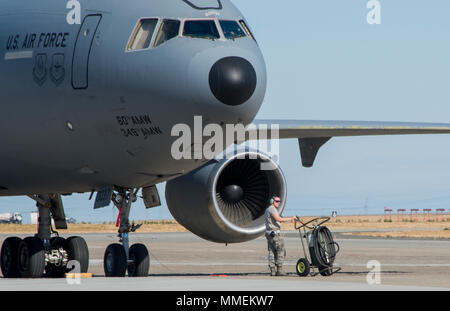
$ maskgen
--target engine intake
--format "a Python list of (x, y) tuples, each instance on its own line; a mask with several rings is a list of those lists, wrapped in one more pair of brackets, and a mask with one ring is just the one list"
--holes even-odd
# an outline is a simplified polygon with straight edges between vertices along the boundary
[(286, 195), (286, 184), (284, 176), (279, 166), (267, 156), (257, 152), (245, 151), (221, 160), (212, 160), (201, 167), (187, 174), (168, 182), (166, 188), (166, 199), (169, 210), (175, 219), (186, 228), (198, 236), (211, 241), (221, 243), (231, 243), (244, 242), (258, 237), (265, 231), (264, 218), (265, 209), (269, 206), (271, 196), (276, 195), (281, 197), (280, 213), (284, 210)]

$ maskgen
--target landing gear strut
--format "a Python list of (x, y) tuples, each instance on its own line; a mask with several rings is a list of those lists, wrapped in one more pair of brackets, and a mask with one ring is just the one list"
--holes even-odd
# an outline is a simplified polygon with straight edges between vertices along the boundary
[(39, 211), (38, 226), (38, 232), (35, 236), (22, 239), (18, 237), (9, 237), (3, 243), (0, 255), (0, 262), (2, 273), (5, 278), (39, 278), (44, 276), (49, 277), (64, 277), (65, 273), (72, 271), (71, 263), (76, 260), (80, 269), (79, 273), (83, 273), (87, 272), (89, 264), (89, 254), (86, 242), (83, 238), (74, 236), (67, 239), (60, 237), (57, 232), (53, 230), (51, 223), (52, 217), (55, 224), (56, 229), (67, 229), (63, 207), (60, 195), (35, 195), (29, 197), (37, 202), (37, 206)]
[(105, 276), (110, 277), (124, 277), (127, 270), (130, 277), (143, 277), (148, 275), (150, 264), (150, 259), (148, 251), (145, 245), (141, 244), (135, 244), (130, 247), (129, 236), (129, 232), (134, 232), (141, 227), (141, 225), (129, 224), (129, 215), (132, 203), (136, 201), (136, 195), (138, 190), (131, 189), (117, 188), (117, 193), (113, 193), (112, 201), (119, 210), (119, 217), (116, 225), (119, 226), (118, 234), (120, 243), (114, 243), (109, 245), (106, 250), (104, 256), (104, 266)]

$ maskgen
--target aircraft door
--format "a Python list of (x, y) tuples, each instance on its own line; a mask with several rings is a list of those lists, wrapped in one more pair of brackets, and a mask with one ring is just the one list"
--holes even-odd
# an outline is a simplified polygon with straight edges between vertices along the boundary
[(88, 88), (89, 60), (91, 50), (94, 37), (97, 31), (100, 22), (102, 17), (101, 15), (89, 15), (85, 17), (85, 18), (79, 31), (75, 45), (72, 64), (72, 85), (74, 89), (84, 89)]

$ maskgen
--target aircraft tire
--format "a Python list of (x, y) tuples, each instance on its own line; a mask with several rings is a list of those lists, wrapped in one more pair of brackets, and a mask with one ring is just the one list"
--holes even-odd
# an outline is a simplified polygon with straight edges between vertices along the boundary
[(80, 271), (72, 271), (78, 273), (87, 273), (89, 266), (89, 250), (86, 241), (81, 237), (77, 236), (73, 236), (68, 238), (65, 242), (64, 249), (68, 252), (69, 262), (73, 260), (78, 261), (80, 265)]
[(36, 237), (27, 237), (19, 243), (18, 250), (18, 266), (19, 276), (23, 278), (39, 278), (43, 276), (45, 267), (45, 254), (43, 242), (40, 238)]
[(130, 247), (129, 254), (129, 259), (134, 262), (128, 265), (128, 276), (133, 277), (144, 277), (148, 276), (150, 265), (150, 258), (149, 253), (146, 246), (142, 244), (135, 244)]
[(0, 255), (1, 256), (0, 260), (2, 273), (5, 278), (16, 278), (20, 276), (18, 269), (18, 248), (20, 243), (23, 239), (16, 237), (9, 237), (3, 242)]
[(109, 245), (106, 250), (104, 256), (104, 271), (106, 277), (124, 277), (126, 273), (127, 265), (127, 258), (125, 250), (121, 244), (115, 243)]

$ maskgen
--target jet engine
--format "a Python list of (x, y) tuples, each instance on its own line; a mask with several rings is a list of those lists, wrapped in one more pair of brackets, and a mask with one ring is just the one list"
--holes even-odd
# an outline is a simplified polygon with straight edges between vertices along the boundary
[(270, 158), (262, 153), (250, 151), (244, 151), (222, 159), (209, 161), (204, 165), (187, 174), (167, 182), (165, 195), (169, 210), (175, 219), (191, 232), (207, 240), (220, 243), (235, 243), (248, 241), (258, 237), (265, 231), (264, 216), (265, 210), (270, 204), (270, 200), (273, 195), (279, 196), (282, 200), (279, 211), (280, 215), (285, 206), (286, 192), (286, 184), (284, 176), (279, 166)]

